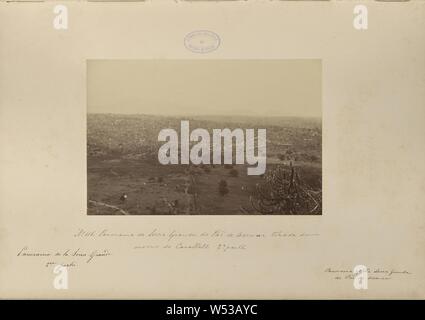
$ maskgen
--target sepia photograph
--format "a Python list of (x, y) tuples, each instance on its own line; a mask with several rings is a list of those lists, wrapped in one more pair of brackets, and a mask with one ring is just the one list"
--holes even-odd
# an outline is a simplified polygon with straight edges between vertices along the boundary
[[(110, 1), (8, 1), (0, 1), (0, 300), (103, 300), (136, 301), (143, 319), (206, 318), (235, 315), (272, 320), (284, 310), (278, 302), (326, 300), (390, 300), (425, 299), (425, 202), (425, 147), (425, 58), (425, 1)], [(156, 315), (148, 317), (150, 305)]]
[(88, 215), (322, 215), (322, 133), (321, 110), (321, 60), (88, 60), (87, 65), (87, 157)]

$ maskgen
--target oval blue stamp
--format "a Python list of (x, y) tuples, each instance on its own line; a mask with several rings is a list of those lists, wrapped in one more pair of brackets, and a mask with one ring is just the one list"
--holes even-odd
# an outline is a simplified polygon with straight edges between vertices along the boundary
[(221, 40), (219, 36), (215, 33), (211, 31), (205, 30), (200, 30), (198, 31), (194, 31), (186, 35), (184, 39), (184, 44), (187, 49), (195, 53), (208, 53), (213, 51), (217, 49), (220, 45)]

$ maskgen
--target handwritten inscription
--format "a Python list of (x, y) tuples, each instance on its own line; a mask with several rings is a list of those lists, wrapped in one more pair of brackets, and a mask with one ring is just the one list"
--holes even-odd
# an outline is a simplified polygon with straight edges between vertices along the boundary
[(76, 267), (79, 262), (90, 263), (100, 258), (104, 257), (108, 257), (112, 255), (109, 249), (99, 249), (91, 250), (79, 248), (73, 249), (69, 248), (65, 249), (37, 249), (24, 246), (17, 252), (17, 257), (26, 258), (47, 258), (48, 260), (43, 262), (46, 267), (58, 265), (59, 264), (66, 267)]
[(169, 249), (182, 250), (186, 249), (191, 250), (202, 250), (200, 251), (213, 250), (225, 252), (245, 251), (257, 241), (280, 238), (303, 238), (319, 236), (319, 234), (313, 233), (288, 233), (281, 231), (275, 231), (267, 233), (259, 232), (229, 232), (225, 230), (214, 230), (210, 232), (205, 231), (195, 232), (183, 232), (175, 230), (165, 231), (158, 229), (153, 229), (147, 232), (117, 232), (106, 229), (98, 230), (91, 230), (79, 229), (74, 235), (74, 237), (81, 238), (112, 238), (116, 239), (125, 238), (123, 239), (133, 238), (138, 241), (132, 248), (136, 250), (148, 250)]
[(229, 231), (225, 230), (181, 231), (175, 229), (167, 230), (156, 228), (129, 232), (106, 229), (90, 230), (80, 228), (72, 234), (71, 242), (75, 246), (48, 249), (25, 246), (18, 248), (17, 257), (21, 259), (29, 259), (39, 261), (46, 267), (51, 267), (58, 265), (69, 267), (77, 267), (87, 264), (91, 264), (112, 257), (114, 252), (111, 248), (97, 248), (97, 240), (102, 240), (103, 245), (106, 239), (111, 244), (119, 242), (121, 250), (118, 254), (122, 255), (122, 250), (128, 250), (128, 255), (136, 254), (136, 252), (159, 250), (181, 252), (193, 251), (202, 252), (214, 252), (226, 254), (249, 251), (261, 242), (270, 240), (303, 239), (318, 237), (318, 233), (297, 233), (280, 231), (264, 232)]
[[(412, 274), (409, 270), (399, 270), (391, 268), (373, 267), (375, 268), (368, 268), (368, 280), (391, 280), (395, 277), (400, 276), (407, 276)], [(354, 271), (349, 268), (335, 268), (327, 267), (324, 271), (325, 273), (330, 274), (332, 279), (337, 280), (353, 280), (355, 276)]]

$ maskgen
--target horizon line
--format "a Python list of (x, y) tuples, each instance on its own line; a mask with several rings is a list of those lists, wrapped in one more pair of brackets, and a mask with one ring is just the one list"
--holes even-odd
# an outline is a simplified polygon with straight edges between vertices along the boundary
[(292, 115), (256, 115), (234, 114), (195, 114), (191, 115), (187, 114), (162, 114), (140, 113), (129, 113), (109, 112), (87, 112), (87, 114), (99, 114), (122, 115), (129, 115), (127, 116), (136, 115), (152, 116), (173, 117), (203, 117), (201, 116), (208, 117), (245, 117), (270, 118), (283, 117), (292, 118), (290, 117), (297, 118), (315, 118), (322, 119), (322, 115), (318, 116), (314, 116)]

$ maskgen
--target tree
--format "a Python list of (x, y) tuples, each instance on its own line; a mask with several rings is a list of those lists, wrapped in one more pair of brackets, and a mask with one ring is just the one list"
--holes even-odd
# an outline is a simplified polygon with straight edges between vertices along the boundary
[(229, 173), (230, 175), (230, 176), (234, 177), (238, 177), (239, 172), (235, 169), (233, 169), (235, 168), (231, 169)]
[(282, 165), (270, 170), (266, 173), (262, 182), (257, 184), (254, 192), (250, 199), (252, 207), (258, 212), (265, 214), (322, 214), (322, 190), (318, 188), (314, 189), (301, 180), (297, 172), (291, 163), (288, 171)]
[(223, 196), (229, 193), (228, 184), (227, 186), (227, 181), (225, 180), (220, 180), (219, 185), (219, 190), (218, 190), (221, 196)]

